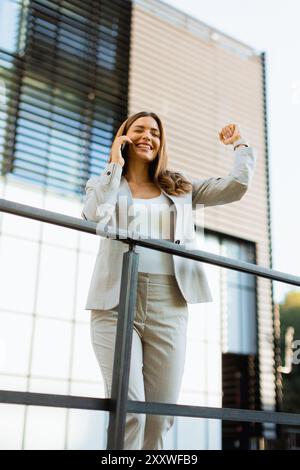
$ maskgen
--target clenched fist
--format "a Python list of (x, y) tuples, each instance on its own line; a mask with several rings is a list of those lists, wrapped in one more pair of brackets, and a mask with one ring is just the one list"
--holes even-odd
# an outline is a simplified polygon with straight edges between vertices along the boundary
[(241, 138), (241, 132), (238, 125), (236, 124), (231, 123), (222, 128), (222, 129), (219, 133), (219, 138), (222, 143), (226, 145), (230, 144), (234, 144), (233, 143)]

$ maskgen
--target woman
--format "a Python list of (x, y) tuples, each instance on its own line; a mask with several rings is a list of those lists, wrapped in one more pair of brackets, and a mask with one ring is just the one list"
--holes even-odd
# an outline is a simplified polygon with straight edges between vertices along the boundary
[[(137, 232), (134, 219), (129, 227), (130, 214), (135, 219), (137, 210), (141, 236), (153, 238), (166, 238), (182, 245), (187, 249), (197, 249), (192, 211), (199, 204), (206, 206), (223, 204), (240, 200), (247, 190), (252, 178), (255, 161), (254, 151), (241, 136), (239, 127), (234, 124), (227, 125), (218, 133), (222, 144), (234, 144), (234, 163), (232, 171), (226, 177), (212, 177), (201, 180), (189, 181), (182, 173), (169, 171), (164, 128), (160, 118), (153, 112), (140, 112), (129, 117), (120, 127), (113, 142), (108, 163), (100, 176), (90, 178), (86, 185), (86, 197), (82, 213), (83, 218), (97, 222), (100, 228), (122, 228), (128, 233), (132, 230)], [(188, 312), (187, 303), (210, 302), (212, 298), (202, 263), (154, 250), (138, 247), (136, 251), (140, 254), (136, 308), (133, 333), (128, 396), (130, 400), (176, 403), (179, 395), (185, 359)], [(111, 390), (114, 347), (118, 310), (123, 254), (129, 246), (117, 240), (102, 237), (85, 308), (91, 310), (91, 338), (96, 357), (103, 375), (106, 389), (106, 397), (110, 397)], [(124, 449), (163, 449), (163, 437), (174, 423), (174, 416), (147, 415), (128, 413), (126, 419)], [(167, 220), (170, 228), (168, 236), (162, 236), (158, 218), (163, 222)]]

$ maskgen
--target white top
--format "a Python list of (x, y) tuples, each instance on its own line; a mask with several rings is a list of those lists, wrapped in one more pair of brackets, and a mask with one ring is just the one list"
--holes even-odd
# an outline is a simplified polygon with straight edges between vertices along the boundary
[[(173, 240), (174, 216), (174, 212), (175, 208), (171, 209), (172, 203), (161, 191), (160, 196), (146, 199), (133, 198), (132, 214), (133, 218), (132, 226), (134, 231), (143, 236), (142, 238), (146, 238)], [(175, 275), (174, 270), (172, 255), (167, 253), (139, 246), (136, 246), (136, 252), (140, 254), (138, 271), (152, 273), (170, 274)]]

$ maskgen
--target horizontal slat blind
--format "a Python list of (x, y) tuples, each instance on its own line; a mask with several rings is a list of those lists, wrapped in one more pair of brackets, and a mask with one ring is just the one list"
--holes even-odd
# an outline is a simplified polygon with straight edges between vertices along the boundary
[(130, 39), (131, 1), (123, 0), (31, 0), (26, 5), (19, 3), (18, 28), (19, 40), (15, 51), (0, 50), (1, 74), (4, 79), (6, 94), (3, 112), (0, 137), (2, 149), (1, 174), (9, 173), (61, 191), (81, 194), (86, 181), (92, 174), (99, 174), (107, 159), (114, 134), (127, 115), (127, 97)]
[[(256, 243), (256, 263), (268, 267), (270, 263), (270, 251), (267, 171), (265, 105), (263, 74), (263, 63), (261, 53), (215, 30), (209, 26), (158, 0), (134, 0), (132, 20), (129, 109), (130, 114), (141, 109), (153, 109), (160, 115), (166, 126), (170, 168), (184, 172), (187, 177), (200, 179), (212, 176), (225, 176), (231, 170), (233, 162), (233, 149), (221, 145), (218, 138), (218, 130), (228, 123), (236, 122), (240, 125), (244, 135), (257, 152), (257, 164), (251, 188), (241, 200), (234, 203), (208, 208), (205, 212), (205, 227), (216, 232)], [(258, 365), (260, 400), (262, 409), (274, 409), (276, 405), (276, 394), (272, 315), (272, 298), (271, 281), (257, 276)], [(263, 429), (270, 435), (268, 431), (276, 428), (271, 424), (264, 424)], [(159, 74), (156, 70), (159, 63)]]

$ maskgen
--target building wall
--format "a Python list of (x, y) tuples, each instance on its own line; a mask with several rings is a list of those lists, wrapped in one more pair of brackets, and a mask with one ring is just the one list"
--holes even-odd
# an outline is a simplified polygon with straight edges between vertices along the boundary
[[(8, 0), (1, 0), (0, 5), (0, 167), (0, 195), (6, 199), (74, 216), (80, 218), (85, 183), (90, 176), (100, 173), (105, 165), (114, 133), (127, 114), (127, 91), (131, 6), (130, 2), (103, 0), (97, 3), (92, 0), (67, 2), (61, 8), (61, 2)], [(91, 346), (89, 326), (89, 311), (84, 310), (88, 288), (99, 243), (98, 237), (33, 221), (7, 214), (0, 214), (0, 389), (101, 397), (105, 396), (102, 377)], [(107, 413), (9, 405), (0, 404), (0, 449), (105, 449)]]
[[(84, 309), (89, 282), (99, 241), (98, 237), (0, 212), (0, 284), (1, 288), (0, 303), (0, 389), (83, 396), (104, 397), (104, 384), (90, 343), (89, 312)], [(30, 407), (0, 404), (0, 449), (104, 449), (107, 413), (84, 410), (68, 410), (57, 408)], [(30, 183), (17, 180), (11, 175), (0, 177), (0, 197), (9, 200), (80, 218), (81, 202), (75, 197), (62, 197), (53, 191), (38, 188)]]
[[(218, 130), (229, 122), (238, 122), (251, 143), (257, 150), (257, 168), (252, 187), (242, 201), (225, 206), (208, 208), (205, 213), (205, 225), (215, 231), (255, 242), (257, 247), (257, 263), (268, 266), (267, 194), (266, 187), (261, 59), (247, 47), (219, 33), (219, 41), (208, 39), (208, 33), (214, 32), (201, 23), (160, 2), (150, 1), (135, 1), (133, 7), (129, 78), (129, 114), (144, 109), (155, 110), (166, 124), (171, 168), (182, 170), (190, 177), (224, 175), (231, 169), (233, 153), (218, 142)], [(89, 313), (84, 306), (99, 241), (97, 237), (7, 214), (0, 214), (0, 389), (5, 389), (104, 397), (103, 381), (90, 344), (89, 331)], [(6, 405), (0, 404), (0, 448), (104, 449), (108, 413)], [(186, 364), (180, 403), (221, 407), (222, 401), (221, 363), (222, 347), (222, 269), (209, 265), (206, 269), (214, 294), (214, 303), (188, 306), (190, 315)], [(0, 196), (17, 202), (80, 217), (83, 199), (32, 184), (9, 174), (0, 178)], [(258, 278), (259, 346), (264, 353), (261, 394), (264, 408), (273, 408), (275, 398), (273, 368), (271, 299), (270, 282)], [(179, 418), (166, 439), (165, 449), (221, 449), (221, 421)], [(206, 251), (222, 254), (214, 237), (206, 237)]]
[[(257, 263), (269, 267), (268, 211), (267, 204), (267, 177), (266, 173), (263, 82), (262, 58), (259, 53), (198, 21), (156, 0), (135, 0), (132, 19), (129, 95), (129, 112), (133, 113), (143, 109), (158, 112), (166, 126), (170, 167), (182, 171), (188, 176), (195, 178), (226, 175), (233, 165), (233, 151), (231, 146), (223, 146), (218, 139), (218, 131), (225, 125), (232, 122), (238, 123), (243, 133), (257, 153), (257, 166), (252, 186), (242, 200), (231, 204), (207, 208), (205, 212), (205, 226), (216, 231), (255, 242)], [(258, 341), (260, 357), (261, 393), (262, 409), (273, 409), (275, 404), (274, 365), (271, 284), (269, 280), (257, 278), (258, 319)], [(196, 331), (201, 332), (204, 320), (210, 317), (211, 305), (196, 308), (195, 317), (191, 315), (191, 324), (197, 323)], [(189, 401), (189, 390), (197, 388), (192, 375), (190, 384), (185, 383), (182, 398), (183, 403)], [(211, 356), (207, 355), (204, 366), (211, 369)], [(196, 403), (209, 404), (197, 394)], [(221, 405), (221, 389), (216, 405)], [(219, 350), (215, 349), (215, 354), (219, 355)]]

